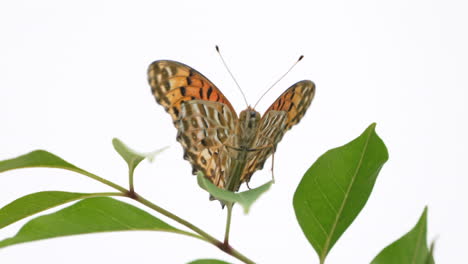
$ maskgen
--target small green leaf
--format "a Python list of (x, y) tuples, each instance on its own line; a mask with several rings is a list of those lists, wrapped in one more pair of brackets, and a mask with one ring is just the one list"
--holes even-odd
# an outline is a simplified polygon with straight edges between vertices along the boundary
[(197, 260), (187, 263), (188, 264), (231, 264), (229, 263), (224, 261), (213, 259), (201, 259)]
[(244, 209), (244, 213), (247, 214), (252, 204), (265, 192), (270, 188), (273, 182), (271, 181), (256, 188), (247, 191), (236, 193), (219, 188), (212, 183), (204, 176), (202, 172), (197, 172), (197, 178), (199, 186), (210, 193), (215, 198), (225, 202), (232, 202), (240, 204)]
[(87, 175), (92, 174), (69, 163), (61, 158), (51, 153), (44, 150), (36, 150), (29, 153), (12, 159), (0, 161), (0, 172), (16, 169), (24, 168), (41, 167), (56, 168), (65, 169), (77, 172), (83, 174)]
[(143, 160), (146, 158), (127, 146), (120, 140), (118, 138), (114, 138), (112, 141), (114, 148), (119, 154), (126, 162), (128, 165), (129, 169), (133, 171), (138, 164)]
[(4, 247), (16, 244), (50, 238), (65, 236), (100, 232), (117, 231), (134, 231), (138, 230), (174, 232), (188, 235), (192, 234), (177, 229), (164, 222), (143, 210), (126, 203), (107, 197), (96, 197), (83, 200), (63, 209), (51, 214), (37, 217), (31, 220), (23, 226), (17, 234), (13, 237), (0, 241), (0, 247)]
[(434, 256), (433, 254), (435, 246), (435, 241), (434, 239), (431, 243), (429, 250), (429, 253), (426, 258), (425, 264), (435, 264), (435, 262), (433, 256)]
[(48, 209), (73, 201), (91, 197), (102, 196), (115, 195), (115, 193), (76, 193), (56, 191), (45, 191), (27, 195), (17, 199), (9, 204), (0, 209), (0, 229), (22, 219)]
[(168, 148), (167, 146), (158, 150), (148, 153), (136, 152), (138, 151), (133, 150), (123, 143), (120, 139), (116, 138), (115, 137), (112, 141), (114, 148), (127, 163), (130, 169), (130, 170), (134, 170), (137, 165), (143, 160), (147, 158), (150, 162), (153, 161), (155, 156)]
[(357, 216), (368, 200), (378, 174), (383, 165), (388, 160), (388, 153), (384, 144), (375, 132), (375, 123), (367, 128), (358, 138), (343, 146), (328, 151), (315, 162), (304, 175), (294, 195), (293, 204), (297, 219), (306, 237), (319, 256), (321, 263), (323, 263), (328, 253), (336, 242)]
[(371, 263), (374, 264), (388, 264), (392, 263), (407, 264), (422, 264), (435, 263), (431, 252), (428, 248), (426, 235), (427, 231), (427, 206), (423, 212), (417, 224), (408, 233), (382, 250)]

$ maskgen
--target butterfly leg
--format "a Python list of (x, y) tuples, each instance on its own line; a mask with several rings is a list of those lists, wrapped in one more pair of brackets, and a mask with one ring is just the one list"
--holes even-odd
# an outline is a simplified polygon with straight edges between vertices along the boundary
[(272, 182), (275, 183), (274, 170), (274, 159), (275, 153), (273, 150), (272, 157), (272, 165), (271, 169), (272, 177)]
[[(272, 182), (275, 183), (274, 170), (274, 155), (276, 150), (276, 146), (273, 144), (268, 144), (261, 147), (256, 148), (248, 149), (248, 151), (258, 151), (271, 150), (272, 160), (272, 165), (271, 169), (272, 175)], [(247, 185), (248, 187), (248, 181), (246, 181)], [(249, 188), (250, 190), (250, 187)]]

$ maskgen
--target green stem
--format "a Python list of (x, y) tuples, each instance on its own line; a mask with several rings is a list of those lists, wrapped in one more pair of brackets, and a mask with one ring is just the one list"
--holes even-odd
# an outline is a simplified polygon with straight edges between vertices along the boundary
[(225, 252), (238, 259), (242, 261), (247, 264), (255, 264), (255, 262), (249, 259), (243, 255), (242, 254), (231, 247), (229, 247), (230, 251), (229, 252), (225, 251)]
[(198, 234), (202, 237), (204, 241), (209, 242), (228, 254), (248, 264), (254, 264), (254, 262), (227, 244), (223, 243), (215, 238), (196, 226), (185, 220), (162, 208), (153, 203), (146, 199), (136, 193), (133, 193), (133, 196), (128, 196), (131, 198), (141, 203), (163, 215), (183, 225), (192, 230)]
[(129, 165), (129, 190), (130, 192), (134, 192), (134, 169), (132, 169)]
[(123, 187), (105, 179), (98, 176), (89, 172), (80, 170), (71, 170), (79, 173), (80, 173), (89, 177), (100, 182), (113, 188), (118, 190), (123, 193), (128, 193), (128, 190)]
[(225, 232), (224, 243), (225, 245), (229, 245), (229, 237), (232, 214), (232, 211), (234, 204), (235, 203), (229, 202), (226, 204), (227, 208), (227, 214), (226, 227)]
[(174, 220), (175, 221), (185, 226), (199, 234), (204, 237), (207, 242), (213, 243), (217, 241), (216, 239), (202, 230), (195, 226), (189, 222), (166, 210), (155, 204), (144, 198), (136, 193), (134, 193), (134, 197), (129, 197), (141, 203), (163, 215)]

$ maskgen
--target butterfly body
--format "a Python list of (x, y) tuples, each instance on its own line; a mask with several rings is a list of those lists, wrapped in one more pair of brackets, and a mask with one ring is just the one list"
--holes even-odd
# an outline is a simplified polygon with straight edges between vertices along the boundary
[(259, 124), (261, 119), (260, 114), (249, 106), (248, 108), (240, 113), (235, 135), (233, 136), (231, 141), (227, 141), (225, 145), (227, 149), (224, 153), (231, 159), (231, 163), (226, 172), (226, 184), (225, 189), (233, 191), (237, 191), (242, 182), (241, 179), (244, 174), (246, 163), (247, 165), (248, 153), (257, 151), (254, 144), (258, 129)]
[(193, 172), (202, 171), (209, 180), (219, 187), (232, 191), (237, 191), (242, 183), (247, 182), (255, 171), (262, 169), (266, 159), (274, 153), (277, 145), (286, 131), (300, 120), (312, 101), (315, 91), (315, 86), (312, 82), (307, 80), (296, 83), (283, 93), (270, 107), (263, 116), (250, 106), (245, 110), (240, 112), (239, 117), (230, 103), (220, 90), (205, 77), (194, 69), (179, 62), (163, 60), (153, 62), (150, 66), (148, 72), (148, 79), (157, 102), (162, 105), (171, 116), (174, 124), (178, 131), (177, 139), (184, 148), (184, 157), (192, 164)]

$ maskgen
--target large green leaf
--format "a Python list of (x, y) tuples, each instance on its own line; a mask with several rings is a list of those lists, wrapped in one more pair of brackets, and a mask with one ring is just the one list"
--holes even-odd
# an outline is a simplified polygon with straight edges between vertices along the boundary
[(229, 191), (219, 188), (208, 180), (201, 172), (197, 172), (197, 178), (199, 186), (207, 191), (214, 197), (224, 202), (231, 202), (240, 204), (243, 208), (245, 214), (247, 214), (252, 204), (264, 193), (270, 188), (273, 182), (271, 181), (256, 188), (246, 191), (237, 193)]
[(315, 162), (304, 175), (294, 195), (293, 203), (297, 219), (305, 235), (318, 254), (322, 264), (328, 253), (336, 242), (357, 216), (366, 203), (374, 185), (377, 175), (388, 158), (388, 152), (383, 142), (375, 132), (375, 124), (372, 124), (356, 139), (345, 145), (328, 151)]
[(125, 188), (111, 182), (96, 175), (82, 169), (74, 165), (51, 153), (44, 150), (36, 150), (31, 152), (12, 159), (0, 161), (0, 172), (16, 169), (26, 168), (41, 167), (64, 169), (79, 173), (87, 176), (93, 179), (97, 180), (114, 188), (122, 192), (128, 192)]
[(71, 164), (59, 157), (51, 153), (44, 150), (36, 150), (29, 153), (12, 159), (0, 161), (0, 172), (8, 171), (8, 170), (24, 168), (41, 167), (58, 168), (65, 169), (77, 172), (83, 174), (87, 175), (92, 173), (88, 172)]
[(197, 236), (177, 229), (164, 222), (143, 210), (126, 203), (107, 197), (95, 197), (83, 200), (61, 210), (51, 214), (37, 217), (25, 224), (15, 236), (4, 240), (0, 242), (0, 247), (4, 247), (20, 243), (28, 242), (43, 239), (65, 236), (98, 232), (139, 230), (160, 231), (174, 232), (198, 237)]
[(188, 264), (231, 264), (229, 263), (224, 261), (213, 259), (201, 259), (197, 260), (187, 263)]
[(9, 204), (0, 209), (0, 229), (22, 219), (45, 210), (73, 201), (93, 197), (99, 196), (118, 195), (115, 193), (76, 193), (56, 191), (45, 191), (27, 195), (17, 199)]
[(433, 264), (434, 260), (432, 256), (432, 252), (428, 249), (426, 236), (427, 230), (427, 208), (425, 208), (419, 220), (412, 230), (396, 241), (391, 244), (381, 251), (371, 263), (374, 264), (391, 264), (395, 263), (402, 264)]

